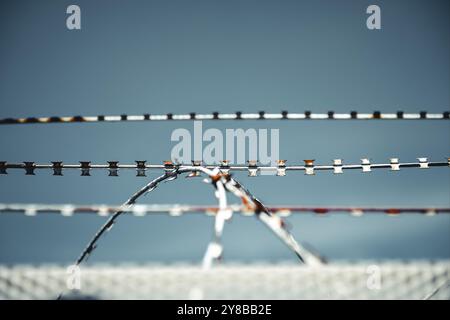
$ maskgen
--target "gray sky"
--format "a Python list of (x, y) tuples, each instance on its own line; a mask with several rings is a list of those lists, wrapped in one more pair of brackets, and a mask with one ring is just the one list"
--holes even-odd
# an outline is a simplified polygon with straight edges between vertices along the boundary
[[(398, 110), (441, 112), (450, 109), (449, 1), (376, 1), (382, 9), (382, 30), (371, 31), (366, 28), (366, 8), (375, 1), (127, 1), (76, 1), (82, 12), (82, 30), (66, 30), (66, 7), (74, 1), (27, 1), (7, 0), (0, 3), (0, 117), (198, 112), (280, 110), (325, 112), (374, 111), (394, 112)], [(280, 128), (280, 157), (292, 164), (311, 158), (322, 164), (338, 157), (351, 164), (366, 156), (379, 163), (395, 156), (406, 162), (422, 155), (439, 162), (450, 154), (449, 121), (373, 122), (230, 122), (203, 122), (204, 128)], [(12, 162), (28, 161), (101, 162), (116, 160), (127, 163), (143, 159), (157, 164), (170, 157), (172, 131), (177, 128), (193, 129), (192, 122), (136, 123), (6, 126), (0, 128), (1, 160)], [(312, 177), (290, 172), (286, 178), (272, 177), (248, 178), (243, 174), (237, 176), (252, 192), (269, 205), (283, 204), (322, 205), (450, 206), (450, 171), (444, 168), (430, 170), (386, 171), (363, 175), (357, 172), (334, 175), (324, 172)], [(450, 217), (403, 216), (399, 217), (298, 216), (289, 218), (294, 235), (332, 259), (450, 258)], [(90, 261), (200, 261), (212, 233), (212, 219), (198, 216), (170, 217), (158, 216), (145, 218), (123, 217), (100, 244)], [(30, 217), (3, 215), (0, 219), (0, 263), (72, 262), (105, 218), (98, 217)], [(0, 202), (85, 203), (121, 203), (148, 180), (123, 172), (119, 178), (108, 178), (105, 172), (95, 172), (91, 178), (80, 177), (77, 171), (58, 178), (42, 171), (32, 178), (18, 171), (0, 177)], [(225, 260), (294, 260), (293, 254), (255, 219), (236, 216), (224, 229)], [(209, 185), (183, 179), (162, 186), (143, 199), (143, 203), (176, 203), (213, 204), (215, 200)]]

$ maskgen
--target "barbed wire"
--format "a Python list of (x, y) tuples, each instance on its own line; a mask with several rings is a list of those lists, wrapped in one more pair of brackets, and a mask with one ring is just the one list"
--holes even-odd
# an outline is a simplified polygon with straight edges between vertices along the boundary
[[(167, 214), (174, 217), (180, 216), (186, 213), (191, 214), (204, 214), (212, 216), (217, 215), (220, 210), (228, 210), (232, 212), (241, 213), (245, 216), (253, 216), (254, 212), (239, 204), (231, 204), (225, 207), (220, 208), (219, 206), (179, 204), (136, 204), (129, 208), (122, 208), (119, 206), (101, 204), (93, 205), (57, 204), (14, 204), (0, 203), (0, 213), (5, 214), (23, 214), (27, 216), (34, 216), (42, 214), (59, 215), (66, 217), (72, 216), (76, 214), (87, 215), (109, 216), (117, 211), (122, 210), (124, 214), (130, 214), (136, 216)], [(311, 206), (289, 205), (266, 206), (270, 212), (284, 217), (294, 214), (309, 214), (324, 215), (330, 213), (347, 213), (357, 217), (366, 214), (385, 214), (389, 215), (410, 214), (420, 214), (432, 216), (439, 214), (450, 214), (450, 207), (408, 207), (354, 206)]]
[(171, 121), (194, 120), (450, 120), (450, 111), (438, 113), (423, 111), (415, 113), (409, 113), (402, 111), (398, 111), (394, 113), (383, 113), (379, 111), (368, 113), (353, 111), (346, 113), (342, 113), (331, 111), (324, 113), (314, 113), (310, 111), (300, 112), (302, 113), (284, 111), (276, 113), (261, 111), (255, 113), (237, 112), (232, 113), (222, 113), (218, 112), (206, 113), (199, 113), (175, 114), (171, 113), (163, 114), (156, 114), (128, 115), (127, 114), (115, 115), (81, 116), (61, 116), (39, 117), (4, 118), (0, 119), (0, 125), (23, 124), (31, 124), (70, 123), (82, 122), (86, 123), (109, 122), (126, 122), (149, 121)]
[(107, 164), (93, 164), (89, 161), (80, 161), (79, 164), (65, 164), (60, 161), (52, 161), (51, 164), (41, 164), (34, 162), (10, 163), (4, 161), (0, 161), (0, 174), (7, 175), (9, 169), (15, 170), (18, 169), (24, 170), (26, 175), (35, 175), (35, 170), (52, 170), (54, 176), (62, 176), (64, 170), (80, 170), (82, 176), (90, 176), (91, 170), (108, 170), (109, 176), (119, 176), (119, 170), (136, 170), (136, 176), (146, 176), (146, 170), (164, 170), (168, 172), (175, 169), (181, 169), (193, 166), (206, 168), (211, 170), (217, 167), (224, 173), (228, 173), (231, 171), (248, 171), (248, 176), (257, 176), (260, 172), (271, 173), (280, 176), (285, 176), (287, 171), (305, 171), (305, 175), (314, 175), (316, 171), (332, 171), (336, 174), (342, 174), (344, 170), (362, 170), (363, 173), (370, 172), (374, 169), (389, 169), (392, 171), (398, 171), (403, 168), (416, 168), (425, 169), (437, 167), (450, 167), (450, 157), (446, 157), (446, 161), (430, 162), (427, 157), (419, 157), (417, 162), (400, 162), (398, 158), (390, 158), (388, 163), (372, 163), (369, 158), (362, 158), (360, 164), (344, 164), (342, 159), (334, 159), (331, 165), (316, 165), (314, 160), (303, 160), (305, 165), (286, 165), (287, 160), (278, 160), (276, 166), (272, 165), (261, 165), (255, 160), (249, 160), (247, 165), (232, 165), (229, 161), (225, 160), (221, 161), (219, 165), (209, 164), (203, 164), (202, 161), (192, 161), (192, 165), (180, 164), (174, 163), (170, 161), (164, 161), (163, 164), (148, 164), (145, 160), (139, 161), (135, 161), (135, 164), (121, 164), (117, 161), (107, 161)]

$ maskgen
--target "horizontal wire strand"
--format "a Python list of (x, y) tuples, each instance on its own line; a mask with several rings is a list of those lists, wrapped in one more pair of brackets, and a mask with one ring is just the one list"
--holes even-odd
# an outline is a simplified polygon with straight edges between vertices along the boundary
[(413, 113), (398, 111), (394, 113), (383, 113), (379, 111), (368, 113), (352, 111), (347, 113), (340, 113), (332, 111), (324, 113), (314, 113), (310, 111), (306, 111), (301, 113), (284, 111), (277, 113), (273, 113), (262, 111), (255, 113), (238, 112), (231, 113), (221, 113), (217, 112), (209, 113), (199, 113), (177, 114), (170, 113), (164, 114), (155, 114), (129, 115), (125, 114), (119, 115), (78, 116), (60, 116), (38, 117), (4, 118), (0, 118), (0, 125), (25, 124), (73, 123), (82, 122), (88, 123), (107, 122), (116, 122), (157, 121), (175, 121), (198, 120), (450, 120), (450, 112), (446, 111), (438, 113), (424, 111)]
[[(222, 161), (220, 165), (204, 164), (200, 161), (192, 161), (194, 166), (210, 169), (218, 168), (223, 172), (227, 173), (231, 171), (247, 171), (249, 175), (254, 177), (262, 173), (272, 173), (278, 176), (285, 176), (287, 171), (305, 171), (305, 175), (314, 175), (316, 171), (332, 171), (336, 174), (341, 174), (347, 170), (360, 170), (364, 173), (370, 172), (374, 169), (389, 169), (392, 171), (398, 171), (404, 168), (413, 168), (426, 169), (440, 167), (450, 167), (450, 157), (446, 158), (446, 161), (434, 162), (429, 161), (426, 157), (417, 158), (418, 162), (400, 162), (398, 158), (390, 158), (389, 163), (371, 163), (370, 159), (361, 159), (361, 164), (344, 164), (342, 159), (334, 159), (331, 165), (314, 165), (315, 160), (304, 160), (304, 165), (286, 165), (287, 160), (278, 160), (276, 166), (270, 165), (260, 165), (255, 161), (248, 161), (248, 165), (232, 165), (227, 161)], [(163, 170), (168, 171), (176, 168), (181, 169), (192, 166), (193, 165), (176, 164), (170, 161), (166, 161), (162, 164), (149, 164), (145, 161), (135, 161), (135, 164), (121, 164), (117, 161), (107, 161), (107, 164), (93, 164), (89, 161), (82, 161), (78, 164), (64, 164), (62, 161), (52, 162), (48, 164), (35, 162), (9, 163), (5, 161), (0, 161), (0, 175), (8, 174), (8, 170), (24, 170), (26, 175), (35, 175), (35, 170), (52, 170), (54, 176), (62, 176), (65, 170), (80, 170), (82, 176), (90, 176), (91, 170), (107, 170), (110, 176), (119, 176), (119, 170), (127, 170), (131, 169), (136, 171), (136, 176), (146, 176), (146, 170)]]
[[(38, 214), (58, 214), (64, 216), (71, 216), (75, 214), (95, 214), (101, 216), (108, 216), (121, 209), (125, 213), (137, 216), (141, 216), (157, 214), (167, 214), (171, 216), (178, 216), (186, 213), (193, 214), (197, 213), (209, 215), (214, 215), (221, 210), (218, 206), (198, 205), (166, 204), (155, 204), (149, 205), (141, 204), (125, 209), (119, 206), (107, 205), (87, 205), (65, 204), (12, 204), (0, 203), (0, 212), (6, 214), (24, 214), (28, 216), (34, 216)], [(287, 216), (291, 214), (304, 214), (311, 213), (319, 215), (330, 213), (349, 213), (354, 216), (360, 216), (367, 213), (372, 214), (382, 213), (383, 214), (394, 215), (406, 213), (424, 214), (428, 215), (443, 214), (450, 214), (450, 207), (403, 207), (361, 206), (311, 206), (289, 205), (266, 206), (270, 212), (283, 216)], [(249, 211), (241, 205), (229, 205), (226, 209), (235, 212), (240, 212), (244, 215), (253, 215), (253, 212)]]

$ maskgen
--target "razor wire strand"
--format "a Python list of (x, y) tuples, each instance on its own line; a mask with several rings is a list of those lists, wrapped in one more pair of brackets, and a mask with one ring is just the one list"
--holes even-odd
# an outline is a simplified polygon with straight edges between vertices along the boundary
[(445, 157), (446, 161), (429, 161), (429, 157), (418, 157), (416, 162), (400, 162), (399, 158), (390, 158), (388, 163), (372, 163), (370, 158), (362, 158), (360, 164), (344, 164), (343, 159), (334, 159), (331, 165), (316, 165), (314, 159), (303, 160), (304, 165), (286, 165), (287, 160), (277, 160), (277, 165), (260, 165), (257, 160), (249, 160), (247, 165), (233, 165), (227, 160), (220, 161), (220, 164), (203, 164), (202, 161), (192, 161), (192, 165), (182, 164), (177, 164), (170, 161), (164, 161), (163, 164), (149, 164), (144, 160), (138, 160), (133, 164), (121, 164), (117, 161), (109, 161), (105, 164), (93, 164), (89, 161), (80, 161), (79, 164), (66, 164), (60, 161), (53, 161), (50, 163), (38, 163), (30, 161), (26, 161), (21, 163), (10, 163), (6, 161), (0, 161), (0, 175), (8, 174), (8, 170), (24, 170), (26, 175), (35, 175), (36, 170), (52, 170), (54, 176), (62, 176), (65, 170), (79, 170), (81, 176), (90, 176), (92, 170), (107, 170), (109, 176), (118, 176), (120, 170), (136, 170), (136, 176), (145, 177), (148, 170), (165, 170), (166, 172), (177, 168), (181, 169), (193, 166), (198, 167), (202, 167), (211, 170), (217, 167), (224, 173), (228, 173), (231, 171), (247, 171), (249, 176), (257, 176), (262, 172), (274, 173), (279, 176), (285, 176), (287, 171), (304, 171), (306, 175), (314, 175), (316, 171), (332, 171), (336, 174), (341, 174), (347, 170), (360, 170), (364, 173), (370, 172), (377, 169), (389, 169), (392, 171), (399, 171), (400, 169), (415, 168), (424, 169), (440, 167), (450, 167), (450, 157)]
[[(0, 203), (0, 213), (5, 214), (23, 214), (30, 217), (42, 214), (57, 214), (65, 217), (69, 217), (75, 214), (82, 214), (104, 216), (108, 216), (114, 214), (117, 210), (122, 210), (124, 214), (130, 214), (138, 217), (142, 216), (158, 214), (167, 214), (171, 216), (176, 217), (186, 213), (191, 214), (203, 214), (216, 216), (220, 210), (228, 210), (232, 213), (237, 212), (241, 212), (245, 216), (250, 216), (255, 213), (243, 205), (235, 204), (230, 204), (226, 208), (217, 206), (199, 205), (177, 204), (136, 204), (131, 207), (123, 208), (119, 206), (101, 204), (95, 205), (55, 204), (46, 204)], [(284, 217), (294, 214), (309, 214), (324, 215), (330, 213), (347, 213), (357, 217), (367, 214), (385, 214), (389, 215), (410, 214), (420, 214), (431, 216), (450, 213), (450, 207), (392, 207), (354, 206), (340, 207), (342, 206), (312, 206), (290, 205), (273, 205), (265, 207), (271, 212)]]
[(276, 113), (262, 111), (251, 113), (238, 111), (233, 113), (223, 113), (219, 112), (205, 113), (197, 113), (193, 112), (185, 114), (175, 114), (171, 113), (161, 114), (153, 114), (131, 115), (124, 114), (118, 115), (78, 116), (60, 116), (38, 117), (4, 118), (0, 118), (0, 125), (27, 124), (72, 123), (125, 122), (148, 121), (171, 121), (194, 120), (450, 120), (450, 112), (446, 111), (438, 113), (424, 111), (413, 113), (398, 111), (394, 113), (383, 113), (379, 111), (368, 113), (353, 111), (345, 113), (341, 113), (333, 111), (329, 111), (325, 113), (316, 113), (309, 111), (299, 112), (293, 112), (283, 111)]

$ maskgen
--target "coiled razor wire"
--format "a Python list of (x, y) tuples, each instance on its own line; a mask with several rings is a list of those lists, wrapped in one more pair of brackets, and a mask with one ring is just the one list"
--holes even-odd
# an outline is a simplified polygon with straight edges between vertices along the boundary
[(192, 165), (178, 164), (171, 161), (164, 161), (163, 164), (148, 164), (146, 160), (137, 161), (133, 164), (121, 164), (117, 161), (109, 161), (105, 164), (93, 164), (89, 161), (80, 161), (79, 164), (66, 164), (60, 161), (53, 161), (48, 164), (41, 164), (34, 162), (28, 161), (20, 163), (9, 163), (5, 161), (0, 161), (0, 175), (8, 174), (9, 169), (15, 170), (19, 169), (24, 171), (26, 175), (35, 175), (35, 170), (52, 170), (54, 176), (62, 176), (64, 170), (80, 170), (81, 176), (90, 176), (91, 170), (107, 170), (109, 176), (119, 176), (119, 170), (136, 170), (136, 176), (141, 176), (146, 177), (146, 170), (162, 170), (169, 172), (175, 169), (183, 170), (190, 167), (201, 168), (212, 170), (217, 167), (224, 173), (228, 173), (232, 171), (247, 171), (249, 176), (254, 177), (261, 173), (270, 173), (280, 176), (285, 176), (287, 171), (304, 171), (306, 175), (314, 175), (316, 171), (332, 171), (336, 174), (341, 174), (347, 170), (360, 170), (364, 173), (370, 172), (377, 169), (389, 169), (392, 171), (398, 171), (404, 168), (415, 168), (424, 169), (440, 167), (450, 167), (450, 157), (445, 157), (446, 161), (439, 161), (435, 162), (429, 161), (427, 157), (419, 157), (416, 162), (400, 162), (398, 158), (390, 158), (388, 163), (372, 163), (370, 158), (362, 158), (360, 164), (344, 164), (343, 159), (334, 159), (331, 165), (316, 165), (314, 159), (304, 160), (304, 165), (286, 165), (287, 160), (278, 160), (276, 165), (261, 165), (255, 160), (249, 160), (247, 165), (233, 165), (227, 160), (221, 161), (219, 165), (209, 164), (203, 164), (202, 161), (192, 161)]
[[(227, 207), (227, 202), (225, 196), (225, 190), (233, 194), (241, 200), (247, 211), (253, 211), (259, 220), (261, 221), (273, 232), (296, 254), (300, 261), (309, 265), (321, 265), (325, 262), (322, 258), (311, 252), (298, 243), (287, 229), (284, 220), (279, 216), (273, 214), (257, 199), (247, 190), (227, 173), (222, 173), (219, 168), (212, 170), (197, 166), (186, 167), (182, 168), (177, 168), (171, 171), (167, 171), (162, 175), (154, 179), (130, 197), (115, 213), (110, 216), (106, 222), (92, 238), (75, 263), (77, 267), (90, 256), (97, 246), (97, 243), (104, 234), (111, 229), (116, 221), (125, 211), (130, 209), (141, 196), (154, 190), (160, 182), (175, 180), (180, 174), (187, 173), (190, 175), (196, 175), (201, 172), (209, 176), (210, 180), (208, 180), (217, 190), (216, 196), (219, 200), (219, 211), (216, 215), (214, 227), (214, 238), (208, 247), (203, 260), (203, 265), (204, 269), (209, 269), (213, 261), (220, 259), (223, 250), (220, 240), (225, 220), (231, 219), (232, 213)], [(58, 297), (58, 299), (62, 298), (63, 292)]]
[[(120, 210), (125, 214), (131, 214), (135, 216), (142, 216), (160, 214), (167, 214), (174, 217), (180, 216), (186, 213), (191, 214), (204, 214), (212, 216), (216, 216), (220, 210), (229, 210), (232, 212), (240, 212), (244, 216), (253, 216), (254, 212), (239, 204), (234, 204), (223, 207), (202, 205), (174, 204), (136, 204), (128, 208), (122, 208), (118, 206), (100, 204), (96, 205), (54, 204), (12, 204), (0, 203), (0, 213), (5, 214), (23, 214), (27, 216), (33, 216), (44, 214), (60, 215), (65, 217), (69, 217), (78, 214), (87, 215), (109, 216)], [(353, 216), (358, 217), (367, 214), (385, 214), (389, 215), (410, 214), (420, 214), (428, 216), (433, 216), (439, 214), (450, 214), (450, 207), (378, 207), (358, 206), (348, 207), (332, 206), (334, 207), (320, 206), (310, 207), (308, 206), (279, 205), (275, 206), (266, 206), (271, 213), (284, 217), (290, 216), (292, 214), (309, 214), (324, 215), (330, 213), (347, 213)]]
[(176, 114), (170, 113), (164, 114), (160, 114), (126, 115), (128, 114), (116, 115), (80, 116), (73, 116), (63, 117), (59, 116), (41, 117), (7, 118), (0, 119), (0, 125), (23, 124), (30, 124), (69, 123), (83, 122), (87, 123), (106, 122), (125, 122), (148, 121), (169, 121), (192, 120), (449, 120), (450, 112), (432, 113), (426, 111), (422, 111), (417, 113), (408, 113), (401, 111), (394, 113), (383, 113), (379, 111), (375, 111), (371, 113), (364, 113), (353, 111), (346, 113), (340, 113), (332, 111), (325, 113), (314, 113), (310, 111), (306, 111), (301, 113), (284, 111), (278, 113), (274, 113), (262, 111), (255, 113), (238, 112), (231, 113), (222, 113), (218, 112), (206, 113), (198, 113)]

